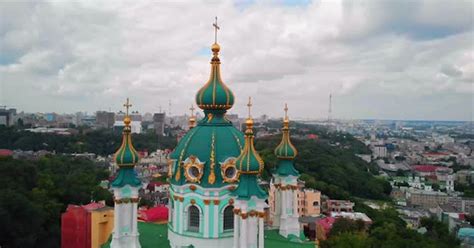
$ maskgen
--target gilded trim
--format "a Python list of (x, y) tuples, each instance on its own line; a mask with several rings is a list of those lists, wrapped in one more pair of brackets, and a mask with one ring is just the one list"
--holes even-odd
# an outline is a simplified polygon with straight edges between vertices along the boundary
[(210, 173), (208, 179), (209, 184), (214, 184), (216, 179), (214, 171), (215, 161), (215, 132), (213, 131), (211, 143), (210, 163)]
[[(222, 163), (221, 164), (221, 175), (225, 183), (233, 183), (238, 181), (239, 177), (239, 171), (237, 168), (235, 163), (236, 159), (234, 158), (229, 158)], [(226, 170), (230, 168), (234, 168), (235, 170), (235, 174), (234, 176), (230, 178), (226, 176)]]
[[(194, 156), (190, 156), (189, 158), (185, 160), (184, 165), (184, 173), (185, 177), (188, 182), (196, 183), (200, 183), (200, 181), (204, 173), (203, 174), (204, 168), (204, 163), (200, 162), (198, 158)], [(192, 167), (196, 168), (197, 169), (199, 174), (195, 177), (190, 174), (189, 171)]]

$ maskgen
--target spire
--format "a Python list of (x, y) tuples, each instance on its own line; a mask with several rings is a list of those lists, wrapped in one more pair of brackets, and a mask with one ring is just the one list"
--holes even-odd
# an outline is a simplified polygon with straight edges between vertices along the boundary
[(194, 111), (195, 109), (193, 104), (190, 105), (192, 106), (188, 109), (191, 111), (191, 115), (189, 119), (189, 129), (193, 129), (191, 128), (195, 127), (196, 119), (194, 113)]
[(119, 172), (112, 184), (113, 187), (121, 187), (127, 184), (134, 186), (138, 186), (142, 184), (136, 176), (136, 174), (134, 170), (134, 166), (138, 163), (139, 159), (139, 155), (133, 146), (131, 136), (131, 125), (130, 127), (131, 119), (129, 116), (129, 108), (132, 106), (127, 97), (126, 103), (123, 105), (126, 109), (126, 113), (124, 119), (124, 126), (122, 134), (122, 143), (120, 147), (117, 151), (114, 156), (115, 161), (119, 168)]
[(284, 112), (285, 110), (285, 116), (283, 122), (282, 135), (282, 139), (280, 143), (276, 148), (275, 151), (275, 155), (280, 159), (294, 159), (297, 155), (297, 151), (296, 149), (291, 142), (289, 132), (289, 122), (288, 113), (287, 115), (288, 109), (287, 104), (285, 104)]
[(131, 124), (131, 119), (129, 115), (129, 108), (132, 106), (129, 101), (129, 98), (127, 98), (126, 102), (123, 106), (127, 109), (126, 110), (125, 116), (123, 121), (125, 125), (124, 126), (122, 134), (122, 142), (121, 146), (115, 154), (115, 161), (119, 167), (133, 167), (138, 161), (139, 157), (137, 152), (133, 146), (131, 138), (131, 129), (130, 122)]
[(281, 176), (286, 176), (290, 175), (295, 176), (299, 176), (298, 171), (294, 167), (294, 159), (297, 155), (297, 149), (293, 145), (290, 139), (289, 128), (288, 107), (286, 103), (284, 108), (285, 116), (283, 122), (282, 135), (282, 139), (280, 143), (275, 150), (275, 154), (279, 160), (278, 163), (276, 173)]
[(237, 169), (243, 174), (260, 174), (263, 169), (264, 164), (263, 161), (255, 149), (254, 146), (253, 123), (254, 124), (253, 120), (251, 116), (251, 108), (252, 104), (249, 96), (249, 100), (247, 105), (249, 109), (249, 114), (247, 119), (245, 123), (246, 125), (245, 138), (245, 142), (244, 147), (240, 155), (236, 160)]
[(264, 163), (254, 146), (254, 141), (253, 126), (254, 122), (251, 116), (251, 99), (249, 96), (249, 100), (247, 106), (249, 110), (248, 117), (246, 121), (245, 142), (244, 147), (241, 152), (235, 163), (240, 175), (238, 187), (233, 194), (242, 199), (249, 199), (253, 196), (262, 199), (266, 199), (267, 195), (263, 189), (258, 185), (257, 178), (262, 172), (264, 167)]
[(217, 24), (217, 16), (216, 21), (213, 25), (215, 29), (215, 43), (211, 47), (211, 51), (213, 52), (213, 56), (211, 60), (211, 70), (210, 77), (206, 84), (199, 90), (196, 96), (196, 103), (198, 107), (206, 111), (212, 111), (221, 110), (225, 111), (229, 109), (233, 106), (234, 102), (234, 96), (232, 92), (224, 83), (221, 78), (220, 71), (220, 62), (219, 55), (220, 47), (217, 41), (217, 32), (220, 28)]

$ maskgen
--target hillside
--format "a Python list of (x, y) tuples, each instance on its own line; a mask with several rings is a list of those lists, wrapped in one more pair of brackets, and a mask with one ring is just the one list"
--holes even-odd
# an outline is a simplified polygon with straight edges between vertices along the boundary
[[(377, 170), (372, 165), (355, 156), (356, 153), (368, 152), (363, 144), (352, 136), (345, 133), (329, 133), (320, 128), (309, 126), (304, 126), (310, 132), (318, 135), (320, 139), (314, 140), (293, 138), (292, 141), (299, 152), (295, 162), (297, 168), (301, 174), (301, 179), (306, 181), (306, 187), (318, 189), (332, 198), (348, 199), (352, 196), (374, 199), (388, 199), (388, 195), (391, 191), (391, 187), (388, 182), (382, 179), (376, 178), (372, 172)], [(256, 147), (261, 153), (266, 164), (264, 177), (268, 178), (275, 166), (277, 161), (273, 153), (273, 148), (277, 146), (281, 138), (280, 135), (277, 135), (268, 137), (257, 139)]]

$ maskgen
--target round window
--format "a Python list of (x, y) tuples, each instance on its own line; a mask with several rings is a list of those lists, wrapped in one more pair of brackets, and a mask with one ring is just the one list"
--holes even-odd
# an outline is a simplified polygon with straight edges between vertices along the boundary
[(195, 178), (199, 177), (200, 173), (199, 169), (197, 167), (193, 166), (191, 166), (188, 170), (190, 176)]
[(225, 177), (228, 178), (234, 178), (236, 174), (236, 168), (234, 167), (228, 167), (227, 169), (226, 167), (225, 173)]

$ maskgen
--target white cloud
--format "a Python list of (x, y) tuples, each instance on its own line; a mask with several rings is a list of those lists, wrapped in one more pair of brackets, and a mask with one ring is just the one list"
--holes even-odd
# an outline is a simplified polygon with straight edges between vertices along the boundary
[(472, 119), (474, 111), (472, 104), (474, 72), (473, 49), (472, 1), (460, 1), (448, 4), (444, 1), (316, 1), (295, 6), (271, 1), (175, 2), (100, 2), (92, 1), (70, 2), (20, 3), (0, 2), (0, 102), (27, 111), (46, 111), (69, 112), (82, 110), (119, 109), (124, 98), (129, 96), (141, 112), (157, 111), (159, 106), (166, 107), (170, 99), (173, 104), (173, 113), (184, 113), (194, 100), (194, 94), (208, 80), (210, 55), (203, 56), (203, 49), (207, 49), (214, 39), (211, 23), (215, 15), (219, 15), (221, 54), (223, 78), (238, 98), (233, 112), (244, 114), (246, 98), (251, 95), (255, 98), (255, 114), (281, 115), (281, 105), (288, 101), (293, 117), (326, 117), (329, 92), (334, 94), (334, 117), (350, 118)]

